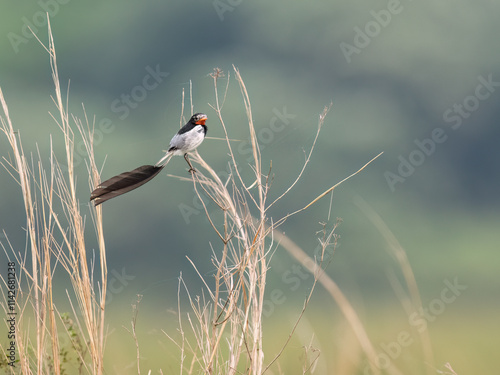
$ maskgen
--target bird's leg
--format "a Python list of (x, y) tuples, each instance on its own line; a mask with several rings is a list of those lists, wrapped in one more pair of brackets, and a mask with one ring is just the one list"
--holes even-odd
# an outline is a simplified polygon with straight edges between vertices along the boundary
[(193, 167), (189, 159), (189, 157), (187, 153), (186, 154), (185, 152), (184, 157), (189, 166), (190, 167), (189, 172), (196, 172), (196, 171)]

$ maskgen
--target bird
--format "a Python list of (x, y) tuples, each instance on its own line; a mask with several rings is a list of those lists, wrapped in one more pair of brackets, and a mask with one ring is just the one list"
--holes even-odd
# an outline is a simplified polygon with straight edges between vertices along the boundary
[(133, 190), (141, 186), (149, 181), (159, 174), (162, 169), (167, 165), (173, 155), (183, 155), (190, 168), (188, 172), (196, 172), (189, 159), (188, 153), (195, 150), (203, 141), (207, 133), (207, 126), (205, 123), (208, 117), (203, 113), (195, 113), (190, 119), (172, 138), (170, 142), (169, 147), (164, 156), (154, 165), (144, 165), (131, 171), (122, 173), (111, 178), (99, 184), (91, 193), (90, 200), (97, 206), (108, 200), (116, 197)]

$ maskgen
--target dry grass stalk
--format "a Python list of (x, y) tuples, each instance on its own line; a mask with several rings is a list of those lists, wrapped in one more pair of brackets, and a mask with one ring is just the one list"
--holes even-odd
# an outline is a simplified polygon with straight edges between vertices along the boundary
[[(54, 274), (63, 269), (73, 285), (71, 292), (67, 291), (73, 311), (74, 318), (87, 348), (76, 354), (86, 372), (94, 374), (103, 374), (104, 340), (104, 318), (107, 271), (101, 212), (98, 208), (92, 217), (97, 234), (100, 276), (94, 279), (95, 264), (89, 265), (85, 241), (85, 224), (76, 192), (76, 177), (74, 167), (74, 132), (70, 124), (68, 111), (68, 97), (64, 102), (59, 80), (54, 43), (50, 26), (48, 21), (48, 46), (44, 46), (49, 55), (55, 91), (54, 103), (58, 111), (57, 115), (51, 115), (63, 134), (65, 151), (64, 164), (58, 161), (52, 148), (52, 139), (50, 146), (49, 166), (45, 168), (42, 155), (38, 152), (37, 159), (29, 161), (23, 150), (20, 135), (14, 129), (2, 91), (0, 97), (4, 115), (1, 119), (3, 133), (11, 146), (12, 157), (3, 159), (2, 165), (14, 178), (20, 186), (24, 202), (28, 244), (25, 255), (15, 251), (9, 242), (7, 246), (2, 245), (9, 259), (15, 260), (19, 268), (17, 309), (19, 313), (17, 323), (17, 340), (19, 365), (23, 374), (61, 373), (63, 357), (60, 342), (64, 334), (60, 327), (64, 321), (54, 302), (53, 287)], [(99, 177), (93, 158), (93, 130), (86, 119), (86, 128), (78, 118), (72, 117), (89, 155), (88, 168), (90, 185), (95, 186)], [(74, 337), (69, 337), (70, 344), (75, 347)], [(87, 351), (90, 356), (90, 362), (84, 361)], [(30, 328), (30, 316), (36, 329)], [(72, 299), (76, 299), (77, 305), (73, 305)]]
[[(206, 216), (221, 242), (221, 251), (213, 251), (213, 262), (216, 268), (214, 275), (214, 286), (197, 272), (206, 287), (201, 296), (193, 297), (181, 278), (179, 285), (179, 298), (182, 285), (195, 316), (186, 315), (196, 342), (191, 342), (185, 334), (179, 308), (179, 317), (181, 338), (179, 343), (172, 339), (181, 351), (181, 375), (183, 370), (186, 350), (191, 354), (192, 360), (204, 374), (263, 374), (276, 364), (287, 346), (308, 304), (317, 281), (324, 280), (322, 256), (318, 259), (317, 268), (313, 269), (314, 280), (313, 285), (295, 325), (280, 350), (266, 364), (264, 359), (262, 321), (266, 281), (269, 259), (278, 246), (275, 229), (291, 216), (304, 211), (339, 185), (335, 185), (303, 207), (275, 221), (267, 215), (268, 210), (290, 192), (300, 179), (309, 161), (329, 107), (320, 114), (316, 136), (299, 175), (289, 187), (271, 203), (267, 203), (272, 177), (272, 165), (264, 175), (259, 146), (253, 121), (251, 105), (246, 87), (238, 69), (234, 68), (234, 74), (239, 85), (245, 107), (253, 159), (250, 166), (252, 171), (250, 181), (243, 172), (237, 159), (222, 115), (222, 111), (229, 86), (229, 73), (222, 97), (218, 84), (224, 73), (216, 68), (212, 74), (215, 93), (215, 104), (211, 106), (214, 110), (224, 131), (229, 157), (229, 177), (223, 181), (198, 153), (194, 152), (190, 160), (199, 166), (190, 178), (176, 177), (185, 181), (191, 180), (196, 194), (202, 203)], [(335, 244), (334, 229), (323, 234), (323, 255), (326, 248)], [(213, 214), (210, 204), (215, 205), (220, 211)], [(192, 367), (184, 372), (193, 373)], [(348, 178), (352, 177), (368, 164)]]
[(137, 321), (139, 309), (139, 305), (142, 299), (142, 295), (137, 295), (137, 299), (135, 304), (133, 306), (132, 304), (133, 315), (131, 323), (131, 330), (127, 329), (129, 328), (124, 327), (132, 336), (134, 340), (136, 348), (137, 370), (138, 375), (142, 374), (141, 373), (140, 368), (140, 351), (139, 344), (136, 331)]
[[(377, 364), (377, 354), (361, 321), (353, 306), (335, 282), (325, 273), (320, 274), (319, 281), (328, 292), (332, 298), (338, 305), (357, 338), (360, 345), (368, 359), (373, 374), (380, 374), (380, 370)], [(275, 236), (290, 255), (306, 268), (310, 273), (314, 274), (320, 266), (317, 262), (313, 259), (287, 236), (284, 234), (276, 231)], [(397, 375), (401, 375), (401, 372), (392, 364), (387, 370), (390, 374)]]
[[(388, 245), (388, 251), (398, 263), (399, 268), (402, 272), (409, 295), (407, 295), (403, 287), (395, 276), (390, 277), (391, 284), (403, 305), (408, 316), (423, 309), (422, 301), (414, 273), (407, 256), (406, 252), (381, 216), (376, 213), (360, 196), (356, 200), (356, 204), (379, 231), (384, 238)], [(431, 340), (427, 329), (419, 331), (424, 361), (430, 366), (426, 366), (426, 371), (428, 375), (434, 373), (431, 367), (434, 363), (434, 359)]]

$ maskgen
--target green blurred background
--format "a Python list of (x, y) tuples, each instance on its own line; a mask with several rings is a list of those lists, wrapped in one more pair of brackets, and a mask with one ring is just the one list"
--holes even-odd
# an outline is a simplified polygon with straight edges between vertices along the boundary
[[(42, 12), (50, 12), (62, 87), (70, 83), (70, 111), (82, 118), (82, 102), (99, 129), (95, 152), (105, 177), (158, 161), (179, 124), (182, 91), (192, 82), (194, 110), (208, 114), (209, 137), (224, 136), (209, 103), (214, 104), (213, 83), (209, 75), (216, 66), (230, 74), (229, 92), (223, 113), (231, 138), (239, 139), (238, 157), (246, 173), (250, 173), (246, 119), (240, 93), (231, 66), (239, 68), (249, 93), (265, 166), (272, 160), (274, 180), (271, 198), (277, 197), (294, 179), (313, 140), (319, 113), (333, 102), (309, 167), (297, 187), (270, 213), (275, 219), (300, 207), (382, 151), (384, 155), (362, 173), (335, 190), (331, 217), (342, 217), (339, 246), (327, 271), (357, 308), (379, 354), (404, 331), (410, 333), (415, 342), (401, 351), (393, 360), (409, 374), (420, 374), (428, 366), (438, 371), (449, 361), (458, 374), (495, 373), (499, 334), (499, 201), (498, 197), (499, 125), (500, 50), (498, 46), (500, 3), (491, 1), (468, 2), (396, 1), (361, 2), (212, 0), (208, 1), (54, 1), (3, 2), (0, 17), (0, 81), (15, 128), (21, 132), (25, 153), (35, 153), (37, 144), (46, 161), (50, 133), (58, 143), (61, 135), (47, 111), (55, 112), (48, 54), (26, 30), (29, 24), (45, 44), (48, 36)], [(217, 238), (195, 200), (191, 184), (168, 177), (167, 173), (187, 176), (184, 160), (175, 158), (167, 171), (147, 186), (103, 205), (110, 275), (115, 287), (109, 298), (108, 374), (134, 373), (134, 341), (122, 326), (129, 325), (135, 294), (143, 294), (138, 329), (144, 355), (143, 368), (172, 373), (180, 357), (160, 330), (175, 334), (178, 278), (180, 271), (195, 295), (203, 288), (186, 257), (192, 258), (207, 278), (212, 272), (210, 243), (218, 250)], [(343, 360), (364, 374), (364, 362), (345, 350), (348, 327), (334, 303), (319, 286), (282, 366), (290, 374), (304, 362), (302, 346), (310, 342), (322, 352), (315, 373), (338, 373)], [(435, 311), (428, 323), (436, 363), (423, 363), (416, 327), (410, 322), (388, 280), (391, 273), (401, 280), (400, 271), (382, 236), (355, 202), (362, 197), (386, 222), (406, 250), (422, 294), (423, 305)], [(283, 291), (284, 299), (268, 308), (265, 356), (270, 361), (286, 337), (312, 284), (312, 277), (288, 278), (295, 263), (281, 248), (272, 260), (267, 288)], [(18, 251), (24, 250), (22, 193), (5, 170), (0, 172), (0, 225)], [(290, 219), (280, 228), (312, 255), (317, 245), (316, 232), (329, 213), (328, 197), (304, 214)], [(217, 171), (225, 171), (228, 155), (220, 140), (206, 140), (198, 151)], [(82, 206), (87, 206), (90, 189), (85, 181), (86, 164), (77, 157), (78, 191)], [(436, 304), (446, 286), (447, 281), (467, 286), (452, 303)], [(61, 283), (56, 301), (64, 307), (66, 284)], [(5, 138), (0, 138), (0, 156), (10, 155)], [(91, 222), (88, 216), (89, 250), (93, 247)]]

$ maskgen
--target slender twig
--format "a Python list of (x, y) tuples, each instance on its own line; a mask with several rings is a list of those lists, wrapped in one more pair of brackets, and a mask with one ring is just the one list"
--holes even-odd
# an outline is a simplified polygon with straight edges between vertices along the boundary
[(327, 115), (331, 108), (332, 104), (327, 107), (325, 107), (323, 111), (319, 117), (318, 125), (316, 134), (309, 152), (301, 170), (293, 183), (277, 198), (273, 202), (267, 206), (266, 211), (270, 208), (287, 194), (289, 193), (291, 189), (295, 186), (302, 176), (309, 162), (315, 147), (318, 138), (325, 119)]
[(139, 305), (142, 299), (142, 295), (137, 295), (137, 299), (135, 304), (132, 305), (132, 311), (131, 330), (123, 326), (124, 329), (132, 335), (135, 343), (136, 349), (137, 370), (138, 374), (139, 375), (141, 374), (140, 369), (140, 351), (139, 344), (136, 331), (137, 319), (139, 311)]
[(290, 217), (295, 215), (307, 209), (322, 198), (331, 192), (337, 187), (343, 183), (356, 175), (366, 168), (366, 167), (383, 154), (383, 151), (369, 161), (359, 169), (355, 172), (348, 176), (343, 179), (312, 200), (309, 204), (286, 215), (275, 223), (275, 228), (279, 226)]

